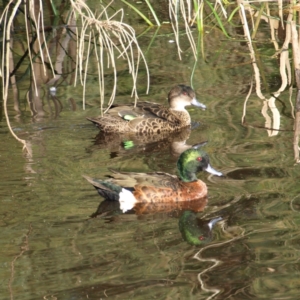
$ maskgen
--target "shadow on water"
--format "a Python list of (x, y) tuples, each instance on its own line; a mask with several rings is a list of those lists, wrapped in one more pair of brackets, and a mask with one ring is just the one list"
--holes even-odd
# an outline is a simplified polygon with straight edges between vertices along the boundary
[(101, 149), (109, 149), (111, 152), (111, 157), (122, 155), (123, 156), (127, 154), (131, 155), (136, 152), (136, 153), (140, 153), (144, 152), (146, 153), (161, 152), (169, 151), (170, 155), (176, 158), (184, 151), (191, 148), (193, 145), (186, 144), (188, 139), (189, 139), (191, 131), (191, 127), (187, 127), (177, 132), (164, 133), (157, 135), (146, 136), (138, 134), (133, 133), (123, 134), (112, 133), (108, 134), (103, 132), (99, 132), (95, 139), (94, 145), (88, 148), (88, 151), (98, 151)]

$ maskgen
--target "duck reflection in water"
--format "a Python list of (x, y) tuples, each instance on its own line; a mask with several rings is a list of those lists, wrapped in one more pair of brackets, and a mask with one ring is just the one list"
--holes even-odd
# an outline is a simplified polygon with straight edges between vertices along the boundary
[[(220, 221), (224, 219), (222, 217), (218, 217), (206, 220), (200, 218), (197, 213), (203, 211), (207, 203), (207, 197), (194, 201), (184, 202), (179, 205), (169, 204), (165, 203), (157, 205), (145, 204), (139, 203), (131, 212), (137, 215), (154, 214), (164, 213), (160, 217), (179, 217), (179, 230), (183, 238), (188, 244), (198, 246), (205, 245), (212, 241), (213, 237), (212, 228)], [(117, 202), (106, 200), (101, 202), (97, 209), (97, 211), (91, 215), (91, 218), (99, 217), (111, 217), (107, 220), (114, 221), (113, 217), (121, 214), (122, 213)]]
[(192, 245), (197, 245), (197, 246), (205, 244), (211, 242), (213, 237), (212, 230), (215, 224), (222, 220), (222, 217), (218, 217), (208, 220), (203, 220), (197, 216), (196, 212), (186, 210), (182, 214), (179, 220), (179, 229), (184, 240), (188, 243)]
[[(109, 149), (111, 158), (120, 156), (124, 156), (128, 154), (139, 153), (143, 152), (146, 153), (166, 152), (177, 158), (184, 151), (196, 145), (187, 144), (187, 140), (189, 139), (192, 129), (191, 127), (187, 127), (175, 132), (165, 133), (158, 135), (140, 135), (133, 133), (128, 133), (124, 134), (99, 132), (95, 139), (94, 145), (90, 146), (88, 150), (91, 152), (100, 149)], [(200, 126), (196, 123), (193, 126), (193, 128)], [(204, 145), (205, 141), (201, 144)]]

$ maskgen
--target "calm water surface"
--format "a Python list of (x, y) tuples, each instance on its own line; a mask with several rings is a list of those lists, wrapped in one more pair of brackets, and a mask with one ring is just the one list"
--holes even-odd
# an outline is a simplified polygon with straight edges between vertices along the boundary
[[(149, 146), (142, 144), (126, 150), (122, 140), (104, 142), (96, 138), (98, 130), (84, 118), (98, 114), (97, 97), (93, 80), (88, 81), (87, 92), (88, 105), (86, 111), (81, 110), (81, 87), (73, 88), (64, 82), (58, 88), (58, 96), (64, 107), (58, 117), (51, 116), (44, 96), (46, 116), (34, 122), (22, 97), (22, 114), (18, 115), (11, 105), (9, 112), (14, 132), (31, 143), (33, 157), (29, 157), (21, 151), (21, 147), (8, 132), (4, 117), (0, 124), (0, 174), (1, 224), (0, 299), (243, 299), (299, 299), (300, 249), (300, 207), (299, 166), (294, 165), (293, 140), (293, 120), (287, 94), (283, 94), (277, 104), (281, 117), (281, 132), (271, 137), (264, 127), (265, 120), (261, 114), (262, 102), (253, 94), (248, 101), (246, 119), (248, 126), (241, 126), (242, 112), (252, 73), (245, 45), (238, 43), (225, 43), (219, 38), (207, 37), (207, 61), (199, 60), (193, 81), (199, 100), (207, 105), (207, 111), (189, 109), (193, 120), (201, 124), (181, 139), (188, 144), (209, 140), (204, 149), (209, 153), (212, 165), (226, 175), (222, 178), (198, 174), (209, 186), (208, 204), (198, 218), (207, 219), (221, 215), (224, 219), (215, 226), (211, 242), (201, 246), (192, 246), (182, 238), (178, 225), (179, 219), (176, 213), (154, 213), (145, 215), (121, 214), (90, 218), (102, 200), (94, 189), (82, 176), (84, 174), (101, 178), (109, 174), (110, 167), (128, 171), (162, 171), (175, 173), (176, 153), (169, 141)], [(162, 34), (154, 42), (147, 55), (151, 73), (151, 97), (144, 94), (145, 88), (142, 81), (139, 86), (141, 99), (165, 102), (167, 91), (176, 83), (189, 83), (194, 60), (186, 47), (182, 62), (178, 60), (176, 47)], [(130, 97), (130, 80), (120, 75), (117, 100), (121, 102)], [(268, 87), (276, 86), (277, 61), (266, 60)], [(140, 39), (145, 50), (152, 36), (152, 32)], [(68, 105), (70, 96), (74, 99), (77, 109)]]

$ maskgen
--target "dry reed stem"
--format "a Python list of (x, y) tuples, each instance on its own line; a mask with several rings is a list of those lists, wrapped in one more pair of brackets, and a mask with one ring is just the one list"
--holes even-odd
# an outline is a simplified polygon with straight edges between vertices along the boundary
[[(135, 36), (135, 32), (132, 27), (122, 22), (123, 18), (123, 12), (121, 9), (109, 17), (107, 11), (107, 7), (101, 7), (101, 13), (96, 17), (83, 0), (71, 0), (72, 10), (70, 18), (75, 20), (76, 14), (80, 19), (83, 27), (80, 32), (76, 26), (77, 42), (77, 54), (76, 61), (79, 71), (79, 77), (85, 92), (89, 59), (92, 39), (94, 41), (98, 68), (101, 109), (103, 108), (104, 98), (104, 71), (103, 64), (106, 53), (108, 66), (113, 68), (114, 76), (114, 87), (109, 101), (108, 106), (112, 105), (116, 92), (117, 74), (117, 70), (115, 62), (115, 55), (128, 61), (129, 71), (132, 75), (133, 82), (132, 95), (135, 95), (135, 102), (138, 98), (136, 85), (139, 65), (142, 60), (145, 63), (147, 75), (147, 93), (149, 89), (149, 70), (144, 56), (139, 46)], [(16, 139), (24, 145), (30, 155), (32, 155), (31, 150), (26, 141), (18, 138), (12, 129), (9, 120), (7, 109), (7, 101), (8, 95), (10, 62), (9, 57), (11, 56), (10, 47), (11, 33), (12, 23), (18, 8), (22, 2), (21, 0), (15, 1), (11, 0), (5, 8), (0, 18), (0, 23), (3, 24), (4, 32), (3, 38), (6, 43), (3, 43), (3, 53), (0, 73), (3, 83), (3, 88), (4, 110), (10, 132)], [(43, 1), (38, 1), (30, 0), (25, 7), (25, 16), (30, 16), (30, 20), (35, 28), (35, 33), (37, 36), (37, 50), (43, 66), (43, 70), (46, 75), (46, 71), (45, 63), (47, 62), (51, 67), (54, 79), (50, 83), (56, 78), (47, 45), (46, 40), (43, 19)], [(30, 42), (31, 40), (29, 22), (25, 21), (27, 40), (28, 54), (31, 65), (33, 64), (33, 54), (31, 50)], [(32, 78), (36, 93), (38, 93), (36, 75), (32, 70)], [(121, 22), (113, 20), (114, 17), (120, 17)], [(13, 8), (9, 15), (9, 7)], [(88, 36), (87, 47), (86, 44), (86, 36)], [(100, 20), (103, 16), (107, 20)], [(74, 77), (77, 79), (77, 71)], [(115, 38), (118, 46), (114, 41)]]
[[(289, 60), (289, 53), (288, 48), (289, 50), (289, 44), (291, 40), (291, 26), (290, 22), (291, 22), (293, 18), (293, 14), (290, 12), (287, 19), (286, 30), (286, 37), (281, 49), (280, 58), (280, 72), (282, 80), (282, 82), (281, 86), (278, 91), (279, 92), (283, 92), (289, 83), (290, 86), (292, 78), (291, 69), (291, 68)], [(286, 70), (288, 71), (286, 74)]]
[(247, 95), (246, 96), (243, 107), (243, 112), (241, 120), (241, 123), (243, 124), (247, 121), (245, 120), (246, 114), (246, 109), (247, 103), (252, 93), (253, 85), (253, 80), (251, 80), (250, 85), (250, 87)]
[(279, 16), (281, 21), (281, 25), (283, 29), (284, 28), (283, 15), (283, 9), (282, 0), (278, 0), (278, 4)]
[[(4, 112), (9, 130), (15, 139), (23, 144), (23, 149), (25, 149), (30, 157), (32, 157), (31, 147), (27, 146), (27, 141), (19, 138), (12, 129), (9, 118), (7, 109), (8, 91), (10, 79), (10, 68), (11, 46), (11, 39), (12, 25), (13, 21), (18, 9), (22, 2), (22, 0), (15, 1), (11, 0), (7, 5), (0, 19), (0, 21), (3, 25), (3, 47), (2, 51), (3, 55), (2, 58), (1, 71), (3, 91), (3, 102)], [(12, 7), (12, 10), (8, 18), (9, 11), (8, 7)]]
[[(3, 24), (3, 40), (7, 42), (3, 44), (3, 54), (0, 74), (2, 78), (3, 86), (3, 93), (4, 111), (8, 127), (12, 135), (15, 139), (23, 144), (23, 149), (25, 149), (30, 157), (32, 157), (32, 150), (27, 141), (19, 138), (13, 131), (9, 119), (7, 110), (8, 90), (10, 80), (10, 76), (9, 72), (11, 65), (9, 57), (11, 56), (11, 43), (12, 39), (11, 35), (13, 23), (16, 13), (23, 1), (19, 0), (16, 2), (11, 0), (6, 6), (0, 18), (0, 23)], [(36, 1), (30, 0), (24, 8), (25, 16), (30, 16), (30, 19), (35, 27), (35, 32), (37, 35), (38, 50), (44, 69), (44, 73), (46, 74), (44, 51), (48, 57), (47, 61), (51, 67), (54, 76), (54, 70), (49, 53), (44, 32), (43, 13), (43, 2), (39, 0), (39, 10), (37, 14), (34, 9)], [(27, 19), (25, 22), (27, 41), (29, 59), (32, 67), (33, 62), (30, 42), (31, 38)], [(31, 71), (36, 93), (38, 90), (34, 72)], [(13, 7), (9, 17), (8, 15), (10, 6)], [(26, 9), (29, 8), (29, 11)]]
[(297, 86), (296, 107), (296, 113), (294, 129), (294, 138), (293, 142), (294, 148), (294, 158), (297, 164), (298, 163), (300, 162), (299, 155), (299, 146), (300, 124), (300, 102), (299, 104), (300, 98), (300, 49), (297, 30), (295, 21), (291, 21), (291, 32), (292, 42), (293, 54), (294, 64), (296, 79)]
[[(28, 27), (28, 21), (25, 21), (26, 33), (26, 37), (28, 53), (29, 60), (31, 65), (33, 64), (32, 57), (32, 55), (30, 43), (30, 31)], [(31, 72), (33, 73), (31, 74), (35, 88), (36, 92), (38, 90), (37, 88), (37, 84), (36, 79), (35, 72)], [(28, 14), (27, 10), (27, 6), (26, 4), (24, 8), (25, 12), (25, 16), (29, 15)]]
[[(61, 36), (65, 36), (64, 37), (60, 42), (61, 47), (58, 48), (56, 57), (55, 66), (56, 74), (54, 74), (53, 78), (48, 81), (47, 84), (50, 87), (54, 85), (61, 77), (63, 73), (63, 66), (64, 58), (66, 57), (67, 53), (66, 49), (67, 49), (69, 43), (71, 38), (71, 35), (67, 33), (67, 29), (68, 28), (64, 27), (61, 32)], [(67, 21), (67, 26), (71, 27), (75, 27), (76, 25), (75, 20), (72, 13), (70, 15)]]
[[(46, 76), (47, 70), (45, 64), (45, 60), (50, 65), (52, 72), (53, 76), (55, 76), (55, 72), (50, 56), (48, 47), (46, 41), (44, 25), (43, 6), (43, 1), (39, 0), (38, 5), (39, 3), (39, 11), (36, 13), (35, 9), (37, 5), (37, 1), (33, 0), (29, 0), (25, 7), (25, 16), (28, 16), (27, 9), (29, 7), (29, 15), (35, 26), (35, 32), (37, 36), (36, 42), (39, 50), (38, 53), (41, 60), (44, 73)], [(28, 22), (24, 22), (26, 23), (26, 28), (28, 48), (30, 52), (30, 44), (29, 46), (30, 40), (29, 33), (32, 32), (28, 27)], [(31, 67), (33, 64), (32, 59), (32, 55), (30, 55)], [(35, 87), (36, 95), (38, 92), (35, 80)], [(34, 72), (32, 70), (32, 76), (35, 76)], [(46, 60), (44, 52), (46, 53), (47, 58)]]
[[(268, 19), (267, 23), (268, 22), (269, 23), (271, 34), (271, 40), (273, 43), (275, 50), (277, 51), (279, 50), (279, 46), (275, 35), (275, 26), (277, 30), (279, 26), (279, 24), (278, 20), (271, 19), (270, 17)], [(267, 2), (266, 8), (268, 17), (269, 15), (270, 16), (270, 10), (268, 3)]]
[(245, 8), (244, 1), (242, 0), (238, 0), (238, 3), (240, 7), (240, 17), (242, 21), (243, 25), (244, 32), (247, 42), (250, 53), (250, 56), (252, 63), (255, 78), (256, 86), (256, 93), (259, 98), (263, 100), (265, 99), (264, 95), (262, 94), (261, 89), (260, 72), (256, 62), (256, 58), (254, 49), (253, 47), (249, 29), (247, 20), (245, 12)]
[(171, 20), (171, 24), (175, 37), (175, 39), (177, 47), (179, 59), (181, 60), (181, 53), (182, 51), (180, 47), (179, 38), (179, 26), (177, 16), (177, 8), (173, 6), (171, 1), (169, 1), (169, 15)]
[[(197, 0), (196, 6), (199, 8), (193, 12), (194, 16), (192, 18), (192, 12), (193, 10), (192, 5), (192, 1), (188, 0), (169, 0), (169, 16), (171, 21), (171, 25), (173, 30), (177, 47), (179, 59), (181, 60), (181, 53), (182, 51), (180, 46), (179, 31), (179, 19), (178, 21), (179, 16), (182, 16), (184, 24), (185, 32), (190, 44), (192, 52), (196, 61), (198, 57), (198, 52), (197, 48), (192, 32), (190, 24), (193, 24), (198, 17), (203, 26), (203, 14), (204, 0)], [(214, 8), (216, 11), (219, 5), (221, 9), (223, 14), (227, 19), (227, 13), (221, 1), (222, 0), (217, 0), (215, 3)]]
[[(83, 0), (70, 0), (73, 12), (80, 18), (82, 24), (82, 28), (80, 32), (77, 31), (78, 41), (78, 59), (76, 59), (78, 65), (80, 81), (85, 91), (86, 78), (86, 74), (89, 65), (90, 45), (92, 40), (94, 43), (96, 60), (98, 64), (97, 69), (99, 80), (100, 108), (102, 114), (108, 110), (112, 104), (115, 98), (117, 82), (117, 68), (115, 58), (121, 58), (127, 61), (129, 72), (131, 74), (133, 83), (132, 92), (132, 96), (134, 96), (136, 102), (138, 97), (137, 90), (137, 77), (140, 63), (143, 61), (146, 67), (147, 77), (147, 94), (149, 89), (149, 70), (144, 56), (137, 42), (134, 29), (123, 21), (123, 10), (119, 10), (109, 17), (107, 10), (110, 4), (105, 7), (101, 6), (102, 11), (97, 15), (93, 13)], [(105, 58), (107, 62), (107, 68), (113, 68), (113, 80), (114, 84), (112, 92), (107, 104), (107, 108), (103, 113), (104, 95), (104, 70), (103, 66)], [(83, 99), (83, 108), (85, 108), (85, 99)], [(120, 19), (117, 21), (112, 19), (116, 17)], [(85, 46), (88, 42), (87, 50)], [(85, 40), (88, 36), (88, 41)]]
[[(197, 50), (195, 42), (192, 33), (191, 28), (190, 30), (191, 12), (192, 10), (190, 1), (186, 0), (182, 0), (176, 1), (169, 0), (169, 16), (171, 21), (171, 25), (174, 33), (176, 44), (177, 46), (179, 59), (181, 60), (181, 53), (182, 51), (180, 47), (179, 32), (179, 23), (178, 16), (179, 18), (179, 13), (178, 6), (180, 9), (180, 15), (183, 16), (185, 31), (189, 41), (195, 60), (197, 60)], [(197, 0), (197, 2), (198, 8), (202, 3), (203, 5), (203, 0)], [(187, 9), (186, 11), (186, 7), (187, 5)], [(199, 9), (198, 10), (197, 14), (199, 11)]]
[[(275, 130), (268, 131), (270, 137), (278, 134), (278, 130), (280, 126), (280, 113), (276, 107), (275, 102), (276, 98), (285, 90), (288, 84), (290, 85), (292, 80), (291, 69), (289, 59), (288, 46), (290, 42), (291, 38), (291, 27), (290, 23), (293, 18), (293, 14), (291, 9), (287, 18), (286, 31), (286, 37), (283, 45), (281, 50), (280, 59), (280, 72), (282, 83), (280, 87), (277, 92), (275, 92), (273, 96), (268, 99), (268, 105), (273, 115), (273, 124), (272, 128)], [(282, 23), (284, 21), (281, 19)], [(282, 13), (281, 16), (282, 19)], [(282, 11), (282, 6), (281, 9)]]
[[(291, 10), (288, 18), (286, 28), (286, 38), (281, 51), (280, 58), (280, 72), (282, 79), (282, 83), (280, 87), (276, 93), (267, 100), (261, 91), (260, 71), (257, 65), (255, 52), (252, 43), (249, 29), (246, 17), (245, 10), (249, 11), (251, 16), (254, 15), (252, 9), (249, 4), (252, 1), (247, 1), (239, 0), (240, 10), (240, 16), (243, 24), (245, 37), (246, 37), (252, 63), (256, 85), (256, 94), (260, 99), (264, 100), (263, 105), (261, 112), (265, 119), (265, 127), (268, 128), (267, 131), (269, 136), (273, 136), (278, 134), (280, 126), (280, 114), (277, 108), (275, 103), (277, 98), (286, 88), (288, 83), (291, 84), (291, 68), (289, 63), (288, 54), (288, 46), (290, 39), (290, 34), (289, 21), (291, 21), (293, 17)], [(275, 40), (274, 27), (271, 23), (269, 7), (266, 4), (267, 13), (268, 17), (263, 17), (270, 24), (271, 32), (271, 36), (273, 41)], [(269, 108), (272, 114), (272, 119), (268, 114)], [(245, 110), (242, 118), (243, 120), (245, 117)], [(277, 43), (275, 43), (275, 48), (277, 51), (276, 47)], [(282, 20), (282, 12), (281, 14), (281, 22)], [(282, 10), (282, 5), (280, 9)], [(273, 120), (273, 125), (271, 125)]]
[[(185, 17), (186, 15), (186, 13), (184, 1), (180, 1), (181, 6), (180, 4), (181, 13), (183, 17), (185, 28), (186, 33), (189, 41), (190, 43), (191, 48), (194, 55), (195, 60), (197, 60), (197, 48), (193, 37), (192, 32), (190, 28), (190, 24), (188, 22), (187, 18)], [(198, 4), (199, 2), (199, 0), (198, 0)]]
[(227, 13), (223, 5), (221, 0), (216, 0), (214, 8), (216, 10), (219, 5), (225, 18), (227, 19)]

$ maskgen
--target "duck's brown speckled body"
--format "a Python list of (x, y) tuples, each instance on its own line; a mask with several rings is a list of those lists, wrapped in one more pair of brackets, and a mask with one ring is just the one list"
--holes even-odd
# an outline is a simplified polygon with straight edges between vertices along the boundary
[(138, 102), (136, 106), (116, 106), (109, 110), (108, 113), (103, 116), (94, 118), (86, 118), (95, 124), (103, 131), (109, 133), (125, 133), (134, 132), (143, 135), (152, 135), (159, 134), (163, 132), (169, 132), (176, 131), (191, 125), (191, 119), (189, 114), (185, 107), (189, 105), (193, 105), (204, 109), (207, 107), (196, 100), (194, 91), (191, 87), (184, 85), (177, 85), (171, 89), (168, 95), (169, 107), (164, 106), (156, 103), (148, 102)]

